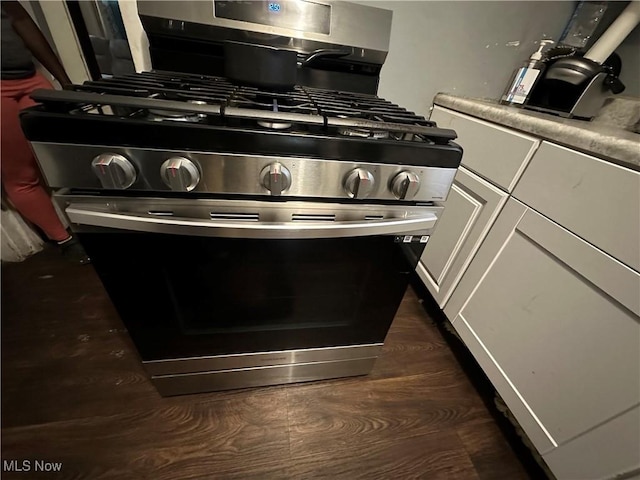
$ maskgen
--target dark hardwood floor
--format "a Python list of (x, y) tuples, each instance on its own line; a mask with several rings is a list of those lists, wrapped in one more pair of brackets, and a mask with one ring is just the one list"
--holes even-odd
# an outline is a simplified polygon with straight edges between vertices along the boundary
[[(2, 460), (32, 460), (30, 473), (2, 473), (2, 479), (193, 479), (224, 478), (295, 479), (314, 478), (357, 479), (528, 479), (527, 474), (439, 331), (421, 306), (413, 290), (408, 291), (387, 338), (383, 354), (369, 376), (323, 382), (166, 398), (160, 397), (148, 381), (132, 345), (92, 267), (67, 266), (54, 251), (47, 250), (24, 262), (2, 266)], [(58, 474), (34, 472), (35, 459), (63, 463)]]

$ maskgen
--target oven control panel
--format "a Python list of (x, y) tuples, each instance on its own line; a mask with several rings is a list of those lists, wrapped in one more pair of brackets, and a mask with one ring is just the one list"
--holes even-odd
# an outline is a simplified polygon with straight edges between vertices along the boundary
[(456, 168), (435, 167), (341, 160), (328, 160), (313, 158), (263, 156), (221, 153), (176, 151), (139, 148), (32, 142), (32, 146), (48, 185), (54, 188), (109, 189), (155, 192), (165, 191), (295, 197), (424, 202), (439, 202), (445, 200), (456, 173)]

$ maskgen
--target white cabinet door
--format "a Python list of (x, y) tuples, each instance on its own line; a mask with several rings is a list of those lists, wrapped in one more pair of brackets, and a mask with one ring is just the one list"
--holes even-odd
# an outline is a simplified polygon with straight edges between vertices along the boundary
[(592, 430), (543, 456), (544, 460), (559, 480), (587, 480), (620, 478), (627, 480), (638, 479), (640, 475), (640, 407), (636, 406), (631, 410)]
[(541, 142), (533, 137), (435, 105), (430, 118), (437, 123), (438, 127), (454, 129), (457, 133), (458, 137), (455, 141), (463, 147), (462, 165), (493, 183), (506, 191), (511, 192), (527, 164)]
[(543, 454), (630, 409), (640, 403), (640, 275), (634, 271), (543, 216), (510, 198), (504, 210), (513, 222), (509, 230), (498, 217), (496, 227), (503, 237), (488, 236), (465, 275), (477, 279), (455, 319), (453, 324), (539, 451)]
[(445, 205), (445, 209), (434, 232), (431, 236), (418, 265), (416, 271), (442, 309), (443, 308), (495, 219), (507, 199), (508, 194), (493, 186), (476, 175), (461, 167), (458, 171)]

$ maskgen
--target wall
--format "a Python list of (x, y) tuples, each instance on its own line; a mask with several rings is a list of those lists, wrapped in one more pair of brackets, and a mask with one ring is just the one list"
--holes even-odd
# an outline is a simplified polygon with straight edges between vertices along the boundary
[[(499, 98), (514, 68), (530, 56), (540, 38), (558, 39), (575, 8), (575, 1), (521, 2), (517, 1), (370, 1), (360, 3), (393, 10), (394, 14), (389, 57), (383, 69), (379, 93), (386, 98), (426, 115), (436, 93), (440, 91), (478, 97)], [(137, 71), (151, 69), (147, 40), (138, 16), (135, 0), (118, 0)], [(616, 51), (624, 58), (622, 79), (627, 85), (626, 95), (640, 96), (640, 56), (638, 52), (640, 44), (639, 26)], [(622, 8), (611, 8), (612, 21)]]
[[(439, 91), (479, 97), (499, 98), (514, 68), (531, 55), (541, 37), (558, 39), (575, 8), (574, 1), (542, 1), (532, 2), (510, 1), (371, 1), (362, 3), (394, 11), (390, 52), (382, 73), (380, 95), (423, 114), (427, 113), (435, 94)], [(135, 0), (118, 0), (135, 65), (138, 71), (151, 69), (147, 40), (138, 16)], [(640, 96), (640, 62), (638, 52), (640, 41), (640, 27), (636, 29), (618, 50), (624, 61), (622, 79), (628, 86), (626, 94)], [(624, 6), (613, 3), (610, 9), (613, 19)]]
[(622, 62), (622, 69), (620, 77), (621, 81), (625, 84), (626, 88), (622, 95), (629, 96), (640, 97), (640, 26), (637, 26), (629, 35), (621, 45), (615, 51), (620, 55)]
[(393, 11), (393, 18), (390, 51), (382, 71), (379, 95), (422, 114), (427, 114), (436, 93), (440, 91), (477, 97), (499, 98), (515, 67), (530, 56), (541, 38), (558, 39), (575, 8), (575, 3), (570, 1), (548, 2), (491, 1), (424, 1), (418, 2), (396, 1), (359, 2)]
[[(615, 51), (620, 56), (622, 63), (622, 69), (620, 77), (621, 81), (625, 84), (626, 88), (622, 95), (636, 97), (640, 97), (640, 26), (637, 26)], [(593, 37), (587, 45), (586, 49), (590, 48), (602, 34), (616, 19), (622, 11), (624, 11), (630, 2), (626, 1), (610, 1), (603, 17), (595, 31)]]

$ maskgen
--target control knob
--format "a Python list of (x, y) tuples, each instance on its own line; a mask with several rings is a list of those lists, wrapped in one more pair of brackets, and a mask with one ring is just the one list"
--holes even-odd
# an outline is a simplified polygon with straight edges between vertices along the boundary
[(363, 199), (368, 197), (374, 189), (375, 181), (373, 174), (368, 170), (360, 168), (356, 168), (346, 175), (344, 182), (344, 188), (349, 197), (356, 199)]
[(100, 181), (103, 188), (108, 189), (128, 189), (136, 180), (136, 171), (132, 163), (125, 157), (119, 154), (111, 153), (104, 153), (94, 158), (91, 165), (94, 172)]
[(270, 195), (279, 196), (291, 186), (291, 174), (289, 170), (279, 162), (275, 162), (266, 166), (260, 173), (261, 182), (264, 187), (272, 193)]
[(198, 184), (200, 180), (200, 173), (193, 161), (183, 157), (173, 157), (166, 160), (161, 166), (160, 172), (163, 181), (172, 191), (192, 191)]
[(402, 171), (394, 177), (391, 183), (391, 189), (396, 198), (403, 200), (410, 200), (414, 198), (418, 192), (420, 187), (420, 179), (418, 175), (409, 171)]

